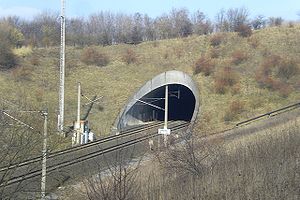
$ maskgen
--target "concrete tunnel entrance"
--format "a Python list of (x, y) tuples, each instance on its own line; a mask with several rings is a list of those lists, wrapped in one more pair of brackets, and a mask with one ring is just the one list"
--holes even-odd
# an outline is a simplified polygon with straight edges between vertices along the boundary
[[(141, 123), (145, 122), (154, 121), (164, 121), (164, 110), (159, 108), (165, 108), (165, 103), (164, 99), (165, 95), (165, 85), (152, 91), (144, 96), (135, 103), (128, 112), (129, 116), (130, 115)], [(172, 84), (167, 86), (169, 86), (169, 93), (168, 91), (169, 98), (169, 103), (168, 110), (169, 112), (168, 117), (169, 121), (174, 121), (178, 120), (183, 121), (191, 121), (195, 107), (195, 98), (192, 92), (186, 87), (182, 85), (176, 84)]]
[(167, 71), (155, 77), (138, 90), (123, 109), (115, 122), (115, 127), (120, 131), (127, 127), (145, 124), (154, 121), (164, 121), (165, 93), (165, 86), (168, 85), (168, 98), (169, 102), (168, 111), (168, 121), (190, 121), (192, 124), (195, 120), (199, 110), (199, 100), (198, 89), (191, 77), (184, 73), (179, 71)]

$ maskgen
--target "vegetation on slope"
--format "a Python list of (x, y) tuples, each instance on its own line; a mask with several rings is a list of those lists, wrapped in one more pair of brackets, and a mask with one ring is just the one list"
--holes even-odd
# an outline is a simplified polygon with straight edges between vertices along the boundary
[[(101, 100), (101, 107), (95, 107), (89, 117), (92, 131), (99, 135), (109, 134), (115, 119), (127, 100), (140, 87), (148, 80), (160, 73), (169, 70), (181, 70), (192, 76), (199, 88), (201, 101), (201, 109), (195, 129), (200, 133), (209, 133), (226, 127), (236, 122), (299, 100), (299, 66), (300, 26), (292, 27), (272, 27), (253, 32), (252, 36), (246, 37), (240, 36), (236, 33), (220, 33), (207, 36), (191, 36), (179, 39), (162, 40), (142, 43), (138, 45), (129, 45), (123, 44), (103, 47), (99, 46), (90, 47), (89, 51), (98, 56), (93, 63), (86, 62), (84, 58), (91, 55), (85, 48), (77, 47), (67, 47), (66, 64), (66, 80), (65, 109), (66, 125), (72, 125), (72, 121), (76, 119), (76, 108), (77, 102), (76, 88), (77, 82), (81, 81), (84, 94), (89, 97), (96, 95), (105, 97)], [(56, 117), (58, 104), (59, 48), (40, 48), (20, 53), (18, 67), (7, 71), (0, 72), (0, 91), (2, 98), (15, 103), (22, 109), (36, 109), (49, 108), (52, 131), (56, 128)], [(279, 61), (273, 64), (268, 60), (273, 57), (278, 57)], [(199, 66), (209, 68), (209, 73), (198, 68)], [(267, 71), (262, 77), (258, 77), (261, 71)], [(265, 84), (265, 80), (273, 87)], [(232, 106), (238, 102), (239, 106)], [(268, 81), (272, 78), (273, 82)]]
[[(117, 164), (113, 170), (99, 171), (100, 175), (87, 177), (81, 183), (67, 186), (58, 192), (62, 199), (99, 199), (103, 198), (112, 199), (201, 199), (209, 200), (216, 199), (298, 199), (300, 179), (299, 169), (300, 165), (299, 159), (300, 153), (299, 144), (300, 140), (299, 129), (299, 118), (279, 125), (280, 121), (277, 117), (277, 121), (272, 121), (278, 125), (264, 129), (264, 127), (256, 128), (255, 133), (249, 134), (249, 129), (237, 131), (229, 137), (204, 140), (195, 138), (186, 142), (174, 145), (162, 152), (155, 152), (151, 161), (148, 156), (145, 161), (140, 164), (135, 161), (130, 166), (123, 160), (116, 156), (115, 160)], [(125, 154), (121, 151), (118, 155)]]

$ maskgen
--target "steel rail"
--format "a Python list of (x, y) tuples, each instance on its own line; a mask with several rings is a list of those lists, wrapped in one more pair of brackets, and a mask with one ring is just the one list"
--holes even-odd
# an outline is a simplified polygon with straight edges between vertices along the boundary
[[(159, 123), (150, 124), (143, 126), (135, 127), (122, 132), (120, 134), (116, 135), (109, 136), (89, 143), (64, 149), (64, 150), (57, 151), (49, 154), (48, 158), (50, 158), (61, 155), (71, 152), (74, 152), (78, 150), (84, 149), (95, 146), (96, 145), (112, 141), (112, 140), (130, 136), (134, 134), (140, 133), (146, 130), (153, 129), (151, 128), (157, 127), (163, 124), (163, 122), (157, 122)], [(2, 167), (0, 170), (0, 172), (6, 171), (12, 169), (13, 169), (34, 163), (40, 161), (43, 157), (39, 156), (26, 160), (25, 160), (20, 163), (15, 163), (8, 166)], [(176, 121), (171, 121), (172, 124)]]
[[(124, 142), (116, 145), (95, 151), (86, 155), (83, 155), (73, 159), (61, 162), (61, 163), (50, 166), (47, 167), (47, 173), (75, 164), (94, 158), (103, 154), (115, 151), (123, 148), (128, 147), (133, 145), (144, 141), (150, 138), (156, 137), (161, 135), (156, 134), (158, 133), (156, 132), (150, 134), (142, 136), (138, 138), (127, 141)], [(30, 179), (35, 177), (41, 175), (41, 170), (36, 170), (16, 177), (14, 177), (4, 183), (1, 184), (0, 187), (4, 187)], [(188, 126), (190, 122), (185, 122), (180, 124), (173, 127), (170, 127), (172, 131), (177, 131), (182, 129)]]
[[(136, 139), (133, 139), (111, 147), (109, 147), (100, 151), (93, 152), (87, 155), (84, 155), (74, 159), (67, 161), (62, 162), (53, 166), (48, 167), (48, 172), (53, 171), (62, 167), (66, 167), (66, 166), (78, 163), (87, 160), (105, 153), (107, 153), (124, 147), (132, 145), (150, 138), (154, 136), (158, 136), (157, 133), (153, 133), (153, 134), (140, 137)], [(120, 133), (119, 135), (115, 135), (107, 137), (97, 141), (83, 145), (70, 148), (49, 154), (49, 158), (53, 158), (53, 157), (80, 150), (113, 140), (115, 139), (124, 137), (145, 131), (145, 130), (153, 128), (162, 124), (163, 123), (156, 123), (149, 126), (136, 127), (132, 128)], [(222, 131), (211, 134), (211, 135), (215, 135), (219, 134), (235, 129), (243, 124), (247, 124), (251, 122), (266, 116), (271, 116), (272, 114), (279, 113), (282, 111), (289, 111), (300, 107), (300, 102), (260, 115), (238, 123), (233, 127)], [(9, 182), (18, 179), (24, 180), (40, 175), (40, 170), (37, 170), (22, 176), (15, 177), (5, 184), (1, 184), (0, 187), (13, 184), (19, 181)], [(22, 166), (39, 161), (41, 157), (39, 157), (23, 162), (20, 164), (15, 164), (15, 165), (0, 169), (0, 172), (6, 170)], [(184, 126), (177, 129), (180, 129), (189, 124), (188, 122), (181, 124), (177, 126)], [(39, 173), (36, 175), (31, 175), (31, 174)], [(30, 177), (25, 179), (28, 175)], [(171, 128), (174, 129), (175, 127)]]
[(247, 124), (248, 123), (264, 117), (266, 116), (270, 116), (275, 113), (279, 113), (279, 112), (288, 110), (293, 108), (294, 109), (295, 109), (300, 107), (300, 102), (294, 104), (278, 109), (270, 112), (264, 113), (266, 114), (259, 115), (257, 116), (244, 121), (237, 123), (236, 126), (239, 126), (243, 124)]

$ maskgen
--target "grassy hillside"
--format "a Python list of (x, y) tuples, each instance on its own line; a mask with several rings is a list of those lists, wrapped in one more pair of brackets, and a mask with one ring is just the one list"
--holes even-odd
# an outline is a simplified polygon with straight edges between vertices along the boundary
[[(126, 166), (126, 172), (119, 170), (102, 173), (96, 176), (86, 176), (84, 180), (64, 187), (56, 192), (63, 199), (99, 199), (105, 195), (112, 197), (122, 194), (129, 199), (201, 199), (209, 200), (222, 199), (299, 199), (299, 186), (300, 182), (299, 175), (300, 138), (299, 131), (299, 117), (287, 122), (282, 122), (283, 117), (281, 116), (270, 121), (276, 122), (276, 126), (266, 128), (262, 126), (256, 129), (255, 133), (249, 134), (249, 127), (240, 129), (228, 137), (220, 135), (214, 139), (198, 140), (196, 139), (191, 142), (182, 143), (173, 146), (160, 153), (155, 151), (146, 156), (140, 164), (136, 162), (132, 162), (130, 167)], [(122, 184), (114, 180), (112, 177), (121, 177)], [(116, 193), (116, 188), (123, 188), (124, 193)], [(125, 168), (121, 164), (116, 167)], [(266, 125), (266, 122), (259, 125)]]
[[(66, 125), (71, 125), (76, 118), (76, 85), (79, 80), (82, 84), (83, 93), (90, 98), (94, 95), (104, 96), (101, 102), (102, 109), (96, 105), (89, 117), (92, 130), (98, 135), (108, 134), (117, 115), (130, 96), (148, 80), (162, 72), (174, 69), (183, 71), (192, 76), (199, 87), (202, 111), (199, 115), (196, 127), (197, 133), (208, 134), (213, 131), (222, 129), (236, 122), (299, 100), (300, 80), (299, 66), (300, 40), (300, 26), (293, 27), (274, 27), (254, 32), (250, 38), (239, 37), (236, 33), (228, 33), (206, 36), (193, 36), (186, 38), (148, 42), (137, 45), (119, 45), (103, 47), (97, 46), (96, 49), (108, 57), (109, 63), (105, 66), (88, 65), (84, 63), (80, 59), (84, 49), (80, 47), (67, 47), (66, 63), (66, 80), (65, 109)], [(18, 67), (10, 71), (0, 72), (0, 92), (2, 98), (13, 102), (23, 109), (39, 109), (49, 107), (52, 127), (53, 132), (56, 126), (56, 114), (58, 107), (59, 47), (44, 49), (21, 49), (16, 51), (20, 58)], [(210, 72), (208, 76), (202, 73), (195, 73), (195, 64), (200, 57), (207, 59), (210, 63)], [(280, 57), (284, 68), (292, 66), (293, 71), (288, 73), (287, 77), (281, 77), (282, 72), (280, 66), (273, 66), (271, 60)], [(218, 81), (222, 84), (222, 75), (231, 77), (228, 87), (219, 90)], [(135, 59), (129, 64), (124, 61), (124, 55), (127, 51)], [(268, 74), (258, 77), (260, 70)]]

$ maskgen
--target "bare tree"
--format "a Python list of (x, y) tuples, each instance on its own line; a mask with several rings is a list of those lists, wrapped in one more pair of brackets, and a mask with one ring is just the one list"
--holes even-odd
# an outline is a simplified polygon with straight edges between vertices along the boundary
[(263, 15), (259, 15), (253, 19), (251, 23), (252, 27), (256, 30), (265, 28), (267, 23), (267, 21)]
[(147, 15), (144, 15), (144, 20), (143, 18), (144, 26), (144, 36), (143, 40), (146, 41), (151, 41), (156, 39), (156, 33), (154, 24), (154, 20)]
[(172, 28), (171, 21), (168, 15), (167, 14), (163, 14), (162, 16), (156, 18), (154, 23), (155, 25), (155, 29), (157, 33), (157, 39), (167, 39), (172, 37), (171, 32), (172, 32)]
[(133, 17), (133, 25), (131, 35), (131, 42), (135, 44), (142, 42), (143, 38), (144, 30), (143, 23), (143, 19), (141, 14), (139, 13), (135, 13)]
[(139, 199), (139, 189), (140, 185), (136, 181), (137, 177), (139, 173), (139, 169), (141, 158), (134, 162), (132, 161), (134, 149), (132, 150), (121, 149), (115, 152), (115, 157), (112, 159), (110, 159), (104, 155), (102, 161), (106, 163), (106, 167), (104, 169), (99, 166), (98, 173), (88, 178), (83, 181), (88, 199), (93, 200), (103, 199), (104, 200), (126, 200)]
[[(41, 135), (27, 127), (9, 118), (0, 111), (0, 138), (1, 136), (0, 145), (1, 149), (0, 154), (0, 166), (1, 170), (0, 175), (0, 195), (1, 199), (18, 199), (28, 195), (27, 193), (23, 193), (27, 185), (22, 181), (11, 186), (7, 187), (6, 184), (11, 178), (15, 176), (18, 168), (18, 163), (35, 156), (40, 155), (41, 143)], [(36, 166), (32, 166), (22, 170), (30, 171), (33, 170)], [(25, 118), (21, 116), (17, 117)]]
[(215, 24), (215, 28), (217, 32), (222, 32), (229, 31), (229, 27), (228, 22), (226, 16), (226, 11), (223, 9), (221, 9), (217, 14), (215, 18), (216, 18), (215, 21), (216, 21)]
[(248, 20), (249, 13), (247, 9), (245, 8), (231, 8), (226, 11), (224, 9), (220, 10), (216, 17), (216, 30), (221, 32), (225, 31), (232, 32), (237, 31), (240, 26), (243, 25), (248, 25), (249, 23), (249, 18)]
[(133, 20), (132, 16), (130, 16), (123, 14), (120, 13), (116, 15), (115, 28), (116, 33), (115, 34), (115, 42), (118, 43), (123, 43), (130, 42), (131, 40), (131, 35), (133, 28)]
[(205, 35), (213, 32), (213, 28), (212, 23), (205, 15), (204, 13), (198, 10), (198, 11), (195, 12), (192, 17), (193, 29), (193, 33), (196, 34), (201, 35), (205, 34)]
[(85, 43), (86, 45), (86, 36), (85, 34), (86, 30), (86, 26), (85, 22), (83, 18), (73, 18), (69, 20), (68, 20), (66, 25), (67, 27), (66, 29), (68, 37), (66, 38), (67, 40), (67, 44), (70, 45), (76, 46), (77, 45), (84, 46)]
[(185, 37), (191, 34), (192, 34), (192, 25), (191, 21), (189, 17), (189, 13), (187, 9), (172, 9), (171, 13), (170, 14), (170, 18), (172, 25), (172, 37)]
[(271, 26), (281, 26), (284, 21), (283, 18), (279, 17), (270, 17), (268, 21), (268, 25)]

